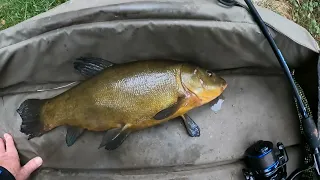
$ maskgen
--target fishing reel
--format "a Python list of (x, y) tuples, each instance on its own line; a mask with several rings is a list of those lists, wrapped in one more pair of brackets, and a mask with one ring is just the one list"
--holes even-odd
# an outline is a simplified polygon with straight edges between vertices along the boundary
[(287, 176), (286, 165), (288, 158), (287, 153), (283, 144), (279, 142), (276, 148), (274, 148), (273, 143), (269, 141), (264, 141), (260, 140), (248, 148), (245, 152), (245, 162), (248, 168), (242, 170), (246, 180), (285, 180)]

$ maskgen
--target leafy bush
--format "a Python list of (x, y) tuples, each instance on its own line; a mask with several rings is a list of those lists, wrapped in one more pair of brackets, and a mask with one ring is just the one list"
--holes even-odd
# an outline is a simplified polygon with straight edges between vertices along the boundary
[(319, 44), (320, 42), (320, 1), (318, 0), (290, 0), (290, 1), (293, 6), (293, 20), (297, 23), (306, 28), (318, 41)]

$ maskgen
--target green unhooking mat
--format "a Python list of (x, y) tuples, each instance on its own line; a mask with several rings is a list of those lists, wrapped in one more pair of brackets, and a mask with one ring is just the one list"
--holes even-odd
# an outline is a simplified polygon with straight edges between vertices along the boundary
[[(241, 170), (243, 153), (251, 144), (261, 139), (276, 142), (281, 141), (288, 147), (289, 159), (288, 169), (289, 173), (303, 162), (305, 155), (299, 151), (303, 145), (299, 127), (299, 121), (290, 87), (267, 41), (250, 15), (244, 8), (238, 7), (227, 8), (222, 6), (215, 0), (175, 0), (167, 1), (125, 0), (120, 2), (115, 0), (72, 0), (54, 9), (0, 32), (0, 135), (7, 131), (13, 135), (23, 163), (37, 155), (44, 158), (44, 166), (34, 175), (33, 179), (78, 179), (194, 179), (243, 179)], [(103, 133), (87, 132), (70, 148), (65, 143), (66, 127), (60, 127), (40, 137), (28, 140), (26, 135), (20, 132), (21, 119), (16, 110), (24, 100), (33, 98), (44, 99), (56, 96), (82, 81), (83, 77), (74, 70), (73, 65), (74, 59), (81, 57), (96, 57), (105, 59), (116, 64), (141, 60), (155, 60), (171, 59), (179, 61), (187, 61), (217, 72), (227, 81), (228, 87), (220, 98), (223, 102), (219, 111), (212, 111), (212, 103), (193, 110), (187, 114), (200, 126), (201, 137), (189, 137), (181, 121), (175, 120), (131, 134), (119, 148), (113, 151), (98, 149)], [(318, 72), (319, 46), (306, 30), (294, 23), (266, 9), (258, 8), (263, 20), (267, 23), (272, 35), (287, 61), (290, 68), (295, 70), (295, 78), (302, 88), (309, 103), (314, 119), (318, 120)]]

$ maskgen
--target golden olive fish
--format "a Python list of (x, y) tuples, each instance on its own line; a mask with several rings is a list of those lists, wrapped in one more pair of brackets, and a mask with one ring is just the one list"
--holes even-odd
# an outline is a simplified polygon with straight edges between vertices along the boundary
[(21, 131), (29, 136), (29, 139), (43, 134), (59, 126), (68, 125), (66, 140), (67, 145), (70, 147), (85, 130), (96, 131), (107, 131), (102, 140), (100, 147), (104, 147), (109, 150), (117, 148), (131, 132), (153, 126), (177, 117), (181, 117), (184, 121), (188, 134), (193, 137), (200, 136), (200, 130), (196, 123), (186, 114), (189, 110), (207, 103), (218, 97), (223, 92), (227, 85), (225, 80), (211, 72), (190, 64), (176, 61), (140, 61), (117, 65), (112, 64), (106, 60), (94, 58), (80, 58), (74, 64), (75, 68), (82, 74), (90, 78), (65, 92), (53, 98), (44, 100), (32, 99), (27, 100), (22, 103), (17, 111), (20, 115), (22, 119)]

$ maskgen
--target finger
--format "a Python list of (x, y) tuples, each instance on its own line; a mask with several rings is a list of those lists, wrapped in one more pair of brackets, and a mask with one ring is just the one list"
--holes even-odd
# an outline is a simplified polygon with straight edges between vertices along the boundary
[(42, 165), (43, 161), (41, 157), (36, 157), (32, 159), (27, 163), (27, 164), (22, 167), (21, 172), (21, 177), (25, 177), (26, 178), (30, 176), (30, 174), (40, 167)]
[(4, 142), (2, 138), (0, 138), (0, 153), (4, 153), (5, 151), (5, 146)]
[(5, 133), (4, 136), (6, 148), (6, 152), (15, 155), (15, 154), (18, 155), (18, 153), (15, 146), (13, 138), (10, 134)]

